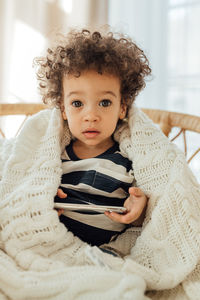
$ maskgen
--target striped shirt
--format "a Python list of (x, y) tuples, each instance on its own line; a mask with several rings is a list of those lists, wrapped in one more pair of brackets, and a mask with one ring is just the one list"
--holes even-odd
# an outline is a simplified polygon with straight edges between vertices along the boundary
[[(66, 147), (61, 157), (63, 173), (60, 188), (67, 194), (67, 198), (63, 199), (56, 197), (55, 201), (60, 202), (89, 204), (116, 206), (123, 206), (125, 200), (128, 196), (128, 188), (133, 185), (134, 178), (131, 161), (130, 161), (120, 153), (118, 143), (115, 142), (113, 146), (103, 153), (93, 158), (83, 159), (79, 159), (75, 154), (72, 147), (72, 143)], [(82, 240), (92, 245), (96, 245), (98, 246), (104, 243), (109, 242), (112, 236), (120, 233), (126, 228), (125, 224), (118, 223), (111, 220), (102, 213), (94, 212), (85, 212), (64, 210), (64, 214), (60, 216), (60, 220), (64, 223), (66, 227)]]

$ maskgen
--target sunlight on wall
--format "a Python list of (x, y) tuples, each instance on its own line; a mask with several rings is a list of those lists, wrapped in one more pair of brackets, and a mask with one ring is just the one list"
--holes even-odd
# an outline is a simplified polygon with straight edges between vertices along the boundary
[(72, 11), (72, 3), (73, 5), (72, 0), (59, 0), (59, 5), (61, 8), (62, 9), (68, 14), (70, 14)]
[(11, 57), (10, 71), (9, 86), (10, 102), (38, 102), (39, 99), (39, 95), (37, 91), (37, 85), (35, 71), (33, 67), (33, 60), (35, 56), (40, 56), (42, 49), (44, 49), (45, 41), (44, 37), (38, 32), (31, 27), (26, 24), (22, 22), (17, 20), (14, 29), (14, 34), (13, 47)]
[[(14, 34), (13, 45), (11, 53), (11, 60), (9, 73), (8, 96), (8, 101), (13, 103), (22, 102), (26, 103), (29, 102), (37, 102), (41, 101), (40, 96), (37, 90), (37, 82), (35, 73), (35, 69), (33, 67), (33, 61), (34, 57), (39, 56), (44, 48), (45, 44), (45, 40), (43, 36), (38, 32), (31, 27), (24, 23), (18, 20), (16, 20), (14, 28)], [(16, 133), (18, 128), (18, 124), (21, 124), (25, 116), (9, 116), (1, 120), (1, 127), (6, 134), (7, 138), (13, 137)]]

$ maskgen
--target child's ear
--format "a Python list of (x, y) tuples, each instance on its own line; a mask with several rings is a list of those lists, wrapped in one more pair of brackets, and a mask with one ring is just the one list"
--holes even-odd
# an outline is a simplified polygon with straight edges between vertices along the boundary
[(119, 119), (121, 119), (121, 120), (125, 118), (127, 110), (127, 106), (125, 104), (121, 104), (120, 112)]
[(64, 120), (67, 120), (67, 117), (65, 111), (62, 111), (62, 116)]
[(67, 120), (67, 117), (65, 112), (65, 108), (63, 103), (62, 102), (60, 108), (63, 120)]

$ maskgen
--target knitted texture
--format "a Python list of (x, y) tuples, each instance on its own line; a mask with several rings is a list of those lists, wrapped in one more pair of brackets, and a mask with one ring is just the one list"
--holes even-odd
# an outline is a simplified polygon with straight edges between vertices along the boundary
[(96, 247), (91, 247), (77, 238), (60, 223), (57, 213), (53, 208), (53, 200), (61, 179), (61, 148), (70, 142), (71, 137), (66, 123), (62, 126), (60, 111), (56, 109), (43, 111), (33, 116), (27, 121), (16, 139), (8, 141), (0, 140), (0, 180), (0, 296), (4, 299), (144, 299), (196, 299), (200, 292), (199, 272), (200, 248), (200, 187), (187, 165), (184, 156), (141, 111), (134, 107), (129, 112), (128, 123), (124, 123), (116, 132), (115, 139), (119, 142), (121, 151), (132, 161), (137, 185), (150, 197), (145, 220), (141, 231), (134, 228), (129, 229), (108, 245), (123, 254), (123, 259), (102, 252)]

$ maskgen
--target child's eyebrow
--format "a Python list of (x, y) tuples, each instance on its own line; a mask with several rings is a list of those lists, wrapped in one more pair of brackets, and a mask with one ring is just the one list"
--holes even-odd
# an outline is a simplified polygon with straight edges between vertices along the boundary
[[(101, 95), (109, 94), (117, 98), (117, 96), (114, 92), (110, 91), (102, 91), (98, 94)], [(69, 93), (65, 96), (68, 97), (69, 97), (73, 95), (80, 95), (84, 93), (80, 91), (73, 91)]]
[(70, 97), (72, 95), (79, 95), (83, 93), (79, 91), (71, 91), (73, 92), (68, 93), (66, 97)]
[(102, 95), (109, 94), (115, 97), (117, 97), (117, 96), (114, 92), (110, 91), (103, 91), (99, 93)]

